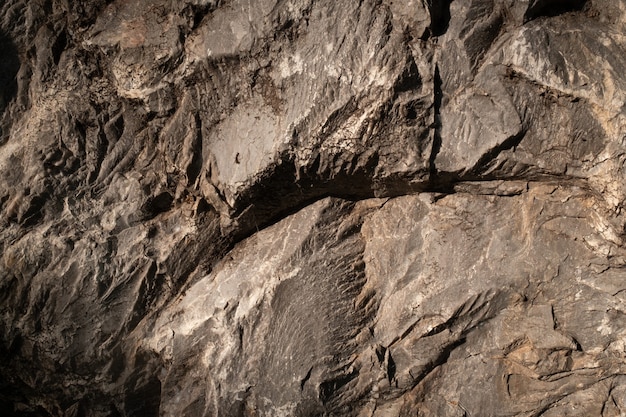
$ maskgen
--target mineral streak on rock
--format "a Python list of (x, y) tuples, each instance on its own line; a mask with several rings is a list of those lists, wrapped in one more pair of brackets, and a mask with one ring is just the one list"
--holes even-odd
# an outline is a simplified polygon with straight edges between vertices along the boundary
[(626, 0), (363, 0), (358, 2), (323, 0), (150, 0), (5, 0), (0, 8), (0, 408), (6, 416), (537, 416), (626, 416), (626, 198)]

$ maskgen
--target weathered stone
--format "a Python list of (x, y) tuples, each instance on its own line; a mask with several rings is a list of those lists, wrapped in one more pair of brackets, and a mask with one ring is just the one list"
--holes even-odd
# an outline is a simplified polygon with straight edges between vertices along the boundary
[(626, 414), (626, 280), (624, 155), (626, 136), (626, 2), (605, 0), (329, 1), (246, 1), (6, 0), (0, 7), (0, 386), (0, 406), (8, 416), (231, 416), (398, 415), (617, 416)]

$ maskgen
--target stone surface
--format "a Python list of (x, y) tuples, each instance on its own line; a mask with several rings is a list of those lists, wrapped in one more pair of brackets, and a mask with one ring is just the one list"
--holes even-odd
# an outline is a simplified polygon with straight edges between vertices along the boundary
[(312, 1), (112, 0), (6, 0), (0, 8), (0, 407), (7, 416), (618, 416), (626, 414), (626, 236), (624, 164), (626, 160), (626, 2), (603, 0)]

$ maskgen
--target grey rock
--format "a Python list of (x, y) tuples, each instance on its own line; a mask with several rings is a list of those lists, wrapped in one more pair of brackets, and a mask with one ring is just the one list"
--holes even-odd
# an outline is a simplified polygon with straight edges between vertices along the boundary
[(329, 1), (124, 1), (6, 0), (0, 9), (0, 406), (8, 416), (476, 416), (618, 416), (626, 414), (626, 236), (624, 171), (626, 131), (626, 2), (605, 0)]

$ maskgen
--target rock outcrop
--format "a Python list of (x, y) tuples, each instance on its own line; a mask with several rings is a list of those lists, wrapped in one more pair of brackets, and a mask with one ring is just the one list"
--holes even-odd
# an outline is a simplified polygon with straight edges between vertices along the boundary
[(626, 3), (622, 0), (363, 0), (358, 2), (322, 0), (150, 0), (5, 0), (0, 9), (0, 407), (7, 416), (626, 416), (626, 181)]

